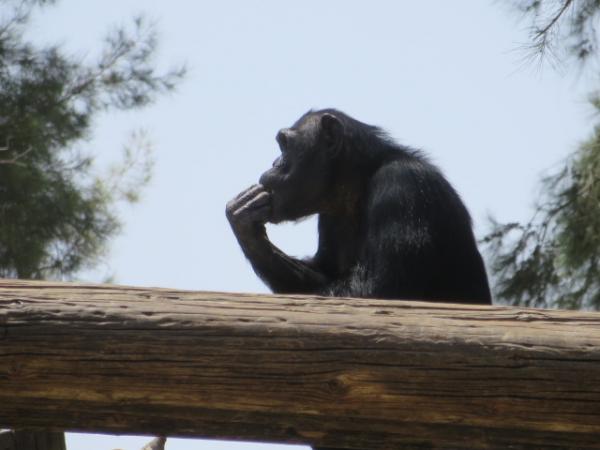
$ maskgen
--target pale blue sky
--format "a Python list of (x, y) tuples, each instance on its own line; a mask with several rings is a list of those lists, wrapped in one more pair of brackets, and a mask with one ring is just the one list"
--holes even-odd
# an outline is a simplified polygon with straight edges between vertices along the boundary
[[(92, 141), (84, 146), (97, 153), (100, 168), (116, 158), (131, 129), (146, 128), (155, 144), (156, 174), (140, 205), (121, 209), (126, 225), (123, 235), (115, 240), (105, 266), (83, 276), (92, 282), (114, 273), (117, 283), (203, 290), (266, 292), (241, 254), (223, 214), (226, 201), (255, 181), (276, 156), (275, 131), (290, 124), (309, 108), (337, 107), (361, 120), (384, 127), (402, 143), (424, 149), (454, 183), (472, 213), (478, 235), (485, 231), (488, 212), (505, 221), (526, 218), (533, 202), (540, 173), (560, 160), (590, 132), (591, 110), (587, 107), (585, 83), (549, 70), (519, 69), (523, 54), (515, 50), (526, 40), (523, 26), (497, 2), (485, 0), (360, 1), (238, 1), (196, 2), (180, 0), (64, 0), (36, 15), (31, 35), (36, 40), (62, 42), (76, 55), (93, 55), (110, 24), (123, 22), (142, 11), (157, 21), (162, 35), (158, 65), (186, 62), (191, 71), (177, 93), (140, 112), (107, 114), (98, 120)], [(269, 229), (273, 240), (292, 255), (309, 255), (316, 247), (315, 220)], [(148, 438), (69, 437), (69, 450), (139, 449)], [(265, 446), (171, 440), (167, 449), (261, 449)]]

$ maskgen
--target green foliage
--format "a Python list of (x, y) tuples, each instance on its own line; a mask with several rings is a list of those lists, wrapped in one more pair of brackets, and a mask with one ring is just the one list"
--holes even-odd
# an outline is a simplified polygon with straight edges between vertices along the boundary
[[(590, 139), (582, 144), (576, 152), (568, 158), (563, 169), (543, 179), (542, 187), (543, 195), (541, 202), (537, 205), (534, 217), (526, 224), (515, 223), (507, 224), (493, 223), (492, 231), (482, 240), (487, 245), (492, 261), (491, 268), (496, 280), (496, 297), (506, 302), (517, 305), (548, 307), (600, 309), (600, 125), (597, 125)], [(591, 102), (600, 112), (600, 102), (596, 96)]]
[(528, 56), (535, 57), (552, 59), (556, 62), (572, 57), (580, 62), (584, 63), (597, 56), (598, 44), (596, 29), (596, 23), (600, 15), (600, 2), (596, 0), (511, 0), (512, 6), (531, 20), (530, 37), (532, 42), (527, 46)]
[(93, 158), (78, 149), (89, 137), (94, 117), (100, 112), (112, 109), (126, 110), (145, 106), (155, 100), (156, 95), (172, 90), (185, 73), (182, 68), (159, 75), (151, 64), (156, 47), (156, 34), (153, 27), (140, 18), (135, 20), (131, 29), (117, 28), (107, 36), (104, 49), (95, 62), (87, 63), (65, 55), (58, 46), (36, 47), (24, 40), (23, 33), (32, 9), (53, 2), (47, 0), (5, 1), (2, 10), (4, 22), (0, 24), (0, 277), (43, 278), (69, 277), (84, 267), (93, 265), (103, 253), (109, 238), (119, 231), (120, 224), (114, 212), (116, 200), (135, 200), (144, 184), (148, 182), (152, 168), (146, 143), (135, 152), (130, 145), (125, 149), (124, 163), (113, 168), (108, 176), (100, 177), (93, 172)]
[[(492, 229), (483, 241), (487, 247), (497, 300), (516, 305), (548, 307), (600, 309), (600, 125), (596, 125), (591, 137), (578, 148), (565, 162), (563, 168), (542, 180), (542, 194), (530, 222), (502, 224), (492, 220)], [(512, 0), (512, 5), (531, 20), (531, 44), (527, 48), (530, 58), (551, 59), (556, 62), (576, 61), (580, 67), (594, 59), (597, 63), (598, 44), (595, 24), (600, 16), (600, 0)], [(591, 97), (591, 105), (600, 113), (600, 94)]]

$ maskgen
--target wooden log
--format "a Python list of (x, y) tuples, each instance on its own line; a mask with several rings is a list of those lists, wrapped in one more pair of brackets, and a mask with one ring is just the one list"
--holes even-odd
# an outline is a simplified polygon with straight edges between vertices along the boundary
[(215, 438), (310, 444), (351, 449), (447, 448), (480, 449), (600, 449), (600, 314), (592, 313), (379, 300), (189, 292), (163, 289), (0, 280), (0, 428), (26, 428)]
[(0, 430), (0, 450), (66, 450), (65, 439), (64, 433), (60, 432), (52, 432), (36, 430)]

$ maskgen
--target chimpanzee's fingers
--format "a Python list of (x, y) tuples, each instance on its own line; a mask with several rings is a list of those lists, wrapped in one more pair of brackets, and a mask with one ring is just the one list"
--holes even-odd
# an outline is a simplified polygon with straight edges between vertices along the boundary
[(269, 221), (271, 214), (271, 204), (265, 204), (260, 206), (254, 207), (246, 213), (247, 218), (249, 221), (263, 224)]
[(239, 194), (233, 199), (228, 202), (226, 206), (226, 213), (227, 217), (231, 218), (235, 213), (241, 207), (248, 203), (252, 198), (256, 196), (262, 192), (265, 192), (263, 186), (256, 184), (243, 191)]
[(245, 203), (260, 192), (265, 190), (263, 186), (259, 184), (254, 184), (236, 196), (233, 200), (233, 202), (238, 203)]
[(244, 214), (252, 210), (266, 206), (270, 206), (270, 201), (271, 197), (269, 193), (265, 191), (263, 191), (234, 211), (233, 215), (237, 216), (241, 214)]

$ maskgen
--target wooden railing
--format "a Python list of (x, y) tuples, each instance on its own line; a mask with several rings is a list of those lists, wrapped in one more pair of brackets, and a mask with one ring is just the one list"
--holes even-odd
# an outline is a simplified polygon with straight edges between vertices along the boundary
[(403, 449), (438, 448), (491, 449), (600, 448), (600, 313), (591, 313), (400, 301), (179, 291), (167, 289), (0, 280), (0, 428), (83, 431), (295, 443), (351, 449)]

